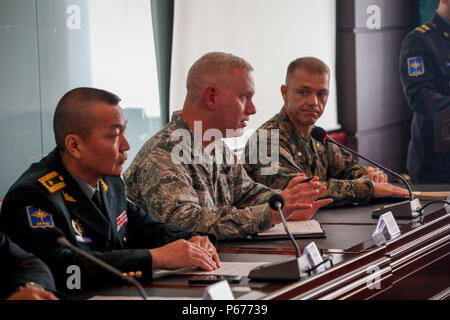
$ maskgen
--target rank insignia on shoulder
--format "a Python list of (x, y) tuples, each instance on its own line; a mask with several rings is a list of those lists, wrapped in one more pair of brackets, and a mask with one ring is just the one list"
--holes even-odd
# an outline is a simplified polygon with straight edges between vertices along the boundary
[(414, 77), (416, 77), (424, 74), (425, 72), (425, 68), (424, 64), (423, 59), (422, 57), (412, 57), (407, 59), (408, 65), (408, 72), (409, 76)]
[(427, 32), (425, 30), (420, 27), (417, 27), (414, 29), (422, 34), (425, 34)]
[(105, 192), (106, 193), (110, 192), (109, 191), (109, 188), (105, 182), (101, 179), (100, 180), (100, 181)]
[(52, 214), (46, 212), (38, 208), (30, 206), (27, 206), (26, 209), (28, 217), (28, 219), (30, 227), (35, 229), (38, 228), (43, 228), (41, 229), (50, 228), (54, 228), (54, 224)]
[(420, 26), (415, 28), (415, 30), (422, 34), (424, 34), (435, 29), (436, 29), (436, 25), (432, 24), (424, 24)]
[(65, 187), (65, 185), (64, 178), (59, 174), (55, 171), (53, 171), (38, 179), (39, 182), (52, 194), (60, 190)]

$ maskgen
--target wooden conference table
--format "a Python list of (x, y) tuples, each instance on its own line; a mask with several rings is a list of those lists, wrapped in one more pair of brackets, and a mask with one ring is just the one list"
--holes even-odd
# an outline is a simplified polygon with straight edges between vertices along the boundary
[[(402, 220), (396, 219), (402, 235), (381, 246), (376, 246), (371, 237), (377, 223), (371, 216), (373, 209), (381, 206), (384, 202), (377, 200), (371, 204), (327, 209), (321, 209), (314, 218), (320, 221), (326, 233), (326, 238), (296, 240), (301, 249), (314, 240), (324, 256), (332, 257), (333, 266), (325, 271), (298, 281), (255, 281), (245, 278), (238, 284), (229, 284), (236, 300), (277, 299), (285, 300), (292, 299), (450, 299), (450, 216), (441, 203), (432, 204), (424, 210), (424, 215), (414, 219)], [(282, 261), (295, 255), (295, 251), (290, 240), (240, 240), (219, 242), (217, 246), (221, 261), (238, 262)], [(173, 274), (143, 285), (149, 297), (196, 299), (202, 298), (205, 286), (189, 286), (188, 281), (192, 276)], [(137, 291), (130, 286), (106, 288), (73, 298), (84, 299), (94, 295), (107, 296), (137, 296)], [(412, 185), (413, 190), (430, 191), (450, 191), (450, 185)], [(422, 200), (422, 206), (427, 202)]]

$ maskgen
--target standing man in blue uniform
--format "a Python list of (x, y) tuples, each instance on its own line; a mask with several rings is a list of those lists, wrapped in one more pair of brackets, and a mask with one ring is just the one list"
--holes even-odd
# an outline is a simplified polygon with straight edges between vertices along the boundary
[(408, 34), (403, 41), (400, 58), (400, 69), (402, 86), (409, 105), (413, 112), (413, 117), (411, 127), (411, 140), (409, 145), (407, 166), (413, 182), (419, 183), (434, 182), (450, 182), (450, 150), (440, 147), (436, 144), (437, 136), (435, 126), (440, 126), (445, 121), (443, 113), (449, 110), (450, 104), (450, 0), (441, 0), (437, 11), (429, 22), (417, 28)]

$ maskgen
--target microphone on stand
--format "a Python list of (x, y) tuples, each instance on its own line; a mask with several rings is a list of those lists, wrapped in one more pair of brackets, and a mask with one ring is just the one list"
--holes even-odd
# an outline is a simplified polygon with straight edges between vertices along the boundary
[(400, 202), (393, 204), (387, 205), (377, 209), (372, 213), (372, 217), (376, 218), (385, 213), (391, 211), (394, 217), (399, 218), (414, 218), (420, 215), (422, 206), (418, 198), (414, 199), (411, 188), (407, 181), (402, 176), (395, 172), (363, 156), (349, 148), (339, 143), (330, 137), (324, 129), (320, 127), (314, 127), (311, 132), (311, 136), (316, 140), (325, 142), (326, 141), (334, 144), (359, 157), (376, 166), (381, 168), (392, 175), (400, 179), (406, 186), (409, 192), (409, 200)]
[(248, 278), (254, 280), (298, 280), (303, 277), (309, 275), (310, 265), (306, 256), (301, 256), (300, 251), (296, 242), (286, 223), (284, 216), (281, 209), (284, 205), (284, 199), (282, 195), (278, 194), (275, 194), (269, 198), (269, 204), (270, 208), (279, 212), (283, 222), (284, 228), (295, 248), (296, 252), (296, 257), (285, 261), (272, 263), (260, 266), (250, 271)]
[(75, 246), (69, 242), (61, 230), (57, 228), (53, 228), (41, 233), (45, 237), (45, 241), (51, 244), (55, 243), (55, 242), (67, 247), (99, 265), (125, 281), (130, 284), (136, 287), (143, 299), (146, 300), (147, 298), (146, 292), (137, 280), (131, 277), (123, 275), (122, 272), (85, 251)]
[(283, 208), (284, 204), (284, 197), (279, 194), (275, 194), (269, 198), (269, 205), (271, 209), (276, 210), (279, 212), (284, 228), (295, 248), (296, 252), (296, 257), (298, 258), (301, 256), (299, 248), (293, 236), (288, 227), (285, 219), (281, 209)]

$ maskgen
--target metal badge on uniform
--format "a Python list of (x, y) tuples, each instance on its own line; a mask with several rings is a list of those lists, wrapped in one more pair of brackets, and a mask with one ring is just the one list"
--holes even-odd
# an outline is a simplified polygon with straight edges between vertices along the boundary
[(117, 231), (118, 231), (126, 224), (128, 220), (126, 211), (124, 211), (116, 218), (117, 224)]
[(89, 238), (83, 235), (84, 233), (84, 228), (78, 219), (72, 219), (71, 223), (73, 229), (76, 234), (76, 240), (80, 242), (87, 243), (92, 243), (92, 240)]
[(408, 61), (408, 72), (409, 76), (413, 77), (417, 77), (424, 74), (425, 72), (425, 68), (424, 64), (423, 59), (422, 57), (411, 57), (413, 58), (408, 58), (407, 63)]
[(46, 212), (38, 208), (30, 206), (27, 206), (26, 209), (28, 217), (30, 227), (33, 228), (43, 228), (41, 229), (50, 228), (54, 228), (54, 224), (52, 214)]

